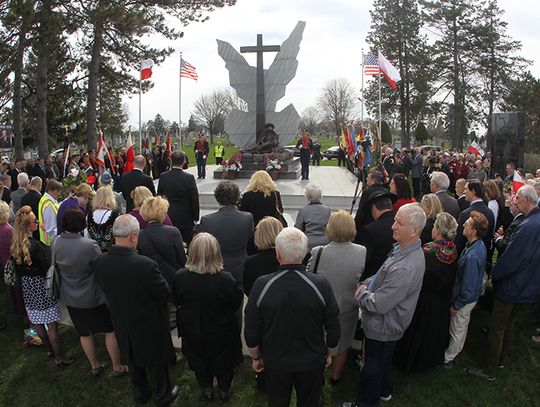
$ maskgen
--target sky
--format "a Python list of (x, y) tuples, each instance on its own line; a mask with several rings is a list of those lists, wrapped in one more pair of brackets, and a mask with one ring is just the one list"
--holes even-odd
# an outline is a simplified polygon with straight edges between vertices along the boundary
[[(359, 91), (361, 87), (361, 59), (362, 49), (367, 50), (366, 39), (370, 24), (369, 10), (372, 4), (372, 0), (337, 0), (321, 2), (310, 0), (292, 0), (281, 2), (274, 0), (238, 0), (235, 6), (216, 10), (209, 14), (210, 19), (203, 23), (194, 23), (184, 27), (184, 37), (172, 43), (162, 39), (148, 38), (151, 43), (172, 46), (176, 51), (159, 66), (154, 66), (152, 79), (154, 86), (150, 91), (142, 95), (141, 116), (143, 122), (153, 119), (158, 112), (167, 120), (179, 122), (179, 61), (181, 52), (185, 60), (196, 67), (199, 78), (197, 82), (182, 77), (181, 107), (182, 123), (186, 125), (192, 111), (194, 101), (202, 95), (229, 86), (229, 78), (225, 63), (218, 54), (216, 39), (228, 42), (237, 50), (242, 46), (255, 45), (257, 33), (263, 34), (263, 43), (270, 45), (280, 45), (291, 33), (298, 21), (305, 21), (306, 25), (297, 58), (299, 63), (295, 78), (287, 86), (286, 95), (279, 101), (276, 109), (280, 110), (292, 102), (300, 116), (305, 108), (315, 105), (322, 89), (329, 80), (345, 77)], [(536, 27), (540, 16), (540, 11), (535, 0), (499, 0), (499, 6), (505, 11), (504, 20), (508, 22), (508, 35), (522, 43), (522, 55), (533, 62), (530, 68), (535, 77), (540, 77), (540, 36)], [(139, 95), (124, 96), (129, 113), (129, 123), (133, 129), (138, 129), (139, 113)], [(264, 64), (266, 69), (272, 63), (275, 53), (264, 53)], [(256, 66), (255, 54), (243, 54), (250, 65)]]

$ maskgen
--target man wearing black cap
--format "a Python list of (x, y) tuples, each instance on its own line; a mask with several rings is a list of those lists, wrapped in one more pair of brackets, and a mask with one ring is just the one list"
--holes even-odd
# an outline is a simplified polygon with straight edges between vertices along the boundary
[(355, 218), (357, 233), (356, 243), (358, 243), (358, 231), (363, 227), (374, 221), (372, 216), (370, 206), (366, 204), (373, 192), (389, 192), (387, 188), (383, 186), (384, 177), (382, 173), (375, 169), (369, 170), (366, 180), (367, 188), (362, 192), (358, 206), (357, 212)]
[(366, 247), (367, 251), (366, 258), (366, 266), (362, 276), (362, 280), (368, 278), (375, 274), (386, 259), (395, 242), (391, 227), (394, 221), (394, 214), (392, 210), (392, 204), (396, 199), (395, 195), (387, 191), (376, 191), (371, 194), (366, 203), (366, 207), (371, 211), (374, 221), (358, 230), (357, 235), (357, 242)]
[(311, 138), (307, 130), (304, 130), (302, 136), (297, 143), (296, 146), (300, 151), (301, 172), (302, 180), (309, 180), (309, 163), (311, 155), (311, 152), (313, 148), (313, 143)]

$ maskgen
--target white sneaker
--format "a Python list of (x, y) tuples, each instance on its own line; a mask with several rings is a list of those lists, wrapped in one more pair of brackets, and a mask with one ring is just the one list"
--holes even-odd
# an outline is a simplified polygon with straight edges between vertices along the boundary
[(385, 401), (390, 401), (392, 398), (392, 394), (387, 395), (389, 396), (380, 396), (380, 400)]

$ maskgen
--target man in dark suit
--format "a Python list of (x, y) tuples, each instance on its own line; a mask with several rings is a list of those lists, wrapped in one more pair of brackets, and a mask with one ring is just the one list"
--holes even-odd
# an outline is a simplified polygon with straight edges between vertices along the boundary
[(252, 213), (239, 211), (236, 206), (240, 198), (240, 191), (237, 185), (229, 181), (221, 181), (214, 190), (214, 196), (220, 207), (218, 211), (201, 217), (199, 228), (199, 232), (206, 232), (212, 234), (218, 241), (220, 245), (224, 263), (224, 269), (232, 274), (237, 281), (242, 282), (243, 276), (244, 263), (247, 257), (247, 245), (250, 238), (253, 235), (254, 225)]
[[(161, 273), (156, 262), (144, 256), (137, 254), (136, 249), (138, 241), (139, 227), (138, 221), (130, 215), (121, 215), (114, 221), (113, 232), (115, 243), (108, 252), (97, 258), (93, 264), (93, 271), (107, 298), (114, 327), (122, 359), (128, 363), (135, 402), (145, 403), (150, 399), (153, 386), (155, 405), (160, 406), (168, 406), (176, 399), (179, 390), (178, 386), (171, 387), (168, 367), (169, 363), (175, 363), (176, 358), (170, 334), (166, 306), (170, 293), (168, 285)], [(152, 386), (148, 382), (148, 375)]]
[(19, 185), (17, 179), (18, 174), (22, 172), (23, 162), (19, 160), (15, 162), (14, 166), (10, 164), (10, 168), (7, 172), (7, 174), (11, 176), (12, 183), (11, 184), (11, 190), (14, 191), (18, 189)]
[(387, 191), (377, 191), (372, 194), (370, 199), (366, 202), (375, 220), (369, 224), (358, 230), (357, 237), (357, 242), (366, 247), (367, 251), (366, 258), (366, 265), (362, 277), (362, 281), (370, 277), (377, 272), (386, 259), (395, 241), (393, 237), (393, 232), (391, 228), (394, 221), (394, 214), (392, 210), (392, 203), (396, 200), (396, 196)]
[(2, 174), (0, 177), (0, 183), (2, 186), (1, 197), (0, 199), (5, 202), (9, 205), (11, 202), (11, 177), (7, 174)]
[(363, 227), (370, 223), (374, 220), (372, 216), (370, 207), (366, 204), (373, 192), (389, 192), (387, 188), (385, 188), (383, 184), (384, 180), (383, 174), (379, 170), (372, 169), (367, 176), (366, 183), (368, 188), (363, 191), (358, 205), (358, 209), (355, 218), (357, 232), (357, 236), (354, 242), (358, 242), (358, 231)]
[(436, 171), (431, 174), (430, 179), (430, 188), (431, 192), (437, 195), (442, 206), (444, 212), (448, 212), (457, 220), (459, 216), (460, 210), (459, 205), (457, 199), (449, 195), (447, 191), (450, 185), (450, 180), (447, 174), (441, 171)]
[(180, 230), (183, 239), (188, 245), (192, 241), (194, 222), (199, 220), (199, 200), (198, 191), (194, 176), (183, 171), (182, 167), (185, 161), (185, 155), (182, 151), (178, 150), (171, 153), (171, 159), (172, 169), (160, 175), (158, 187), (158, 195), (166, 196), (170, 204), (168, 214), (174, 226)]
[(470, 203), (469, 207), (460, 213), (458, 220), (457, 234), (455, 239), (455, 243), (459, 252), (461, 253), (465, 247), (467, 240), (463, 234), (464, 225), (465, 221), (469, 218), (472, 211), (477, 211), (485, 215), (489, 223), (488, 234), (487, 232), (483, 239), (487, 251), (489, 252), (492, 244), (494, 225), (494, 216), (492, 212), (483, 201), (484, 191), (482, 183), (478, 180), (474, 179), (470, 179), (465, 186), (464, 192), (466, 200)]
[[(36, 217), (36, 219), (39, 219), (39, 213), (38, 209), (39, 203), (42, 197), (41, 191), (42, 189), (42, 179), (38, 176), (34, 176), (28, 185), (28, 190), (25, 195), (21, 198), (20, 203), (20, 207), (27, 205), (31, 207), (32, 211)], [(32, 233), (35, 240), (39, 240), (39, 229)]]
[(151, 191), (154, 196), (156, 195), (154, 184), (152, 178), (143, 172), (146, 162), (145, 158), (141, 155), (137, 155), (134, 159), (134, 170), (122, 175), (121, 179), (122, 193), (126, 202), (126, 212), (128, 213), (133, 210), (133, 200), (131, 197), (131, 193), (137, 186), (145, 186)]

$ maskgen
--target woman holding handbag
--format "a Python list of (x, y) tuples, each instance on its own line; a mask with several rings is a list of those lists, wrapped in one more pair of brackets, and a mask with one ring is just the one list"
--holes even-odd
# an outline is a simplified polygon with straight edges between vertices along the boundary
[[(61, 311), (56, 299), (47, 297), (45, 289), (45, 277), (51, 264), (50, 249), (38, 240), (32, 238), (32, 234), (38, 229), (38, 221), (29, 206), (22, 206), (15, 216), (12, 245), (10, 251), (15, 262), (17, 274), (21, 284), (25, 306), (29, 320), (35, 327), (41, 340), (48, 350), (48, 356), (53, 357), (57, 366), (70, 365), (74, 362), (74, 358), (65, 358), (61, 350), (57, 323), (61, 317)], [(46, 323), (48, 330), (44, 327)]]

